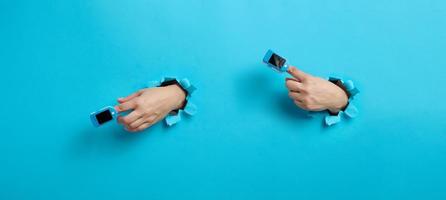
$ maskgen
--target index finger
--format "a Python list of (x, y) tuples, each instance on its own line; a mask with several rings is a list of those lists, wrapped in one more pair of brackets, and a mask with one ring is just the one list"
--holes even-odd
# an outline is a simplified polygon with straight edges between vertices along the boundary
[(302, 71), (293, 66), (290, 66), (288, 69), (288, 73), (298, 80), (298, 81), (303, 82), (301, 81), (305, 81), (305, 79), (306, 79), (308, 75)]
[(142, 91), (143, 90), (140, 90), (126, 97), (124, 97), (118, 98), (118, 102), (120, 103), (124, 103), (132, 99), (141, 95)]

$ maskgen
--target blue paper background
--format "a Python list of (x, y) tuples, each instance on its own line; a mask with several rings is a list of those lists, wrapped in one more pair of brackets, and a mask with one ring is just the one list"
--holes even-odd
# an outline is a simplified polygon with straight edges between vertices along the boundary
[[(149, 1), (138, 0), (128, 1), (95, 0), (91, 1), (0, 1), (1, 122), (0, 141), (0, 199), (261, 199), (446, 199), (446, 152), (445, 99), (446, 2), (438, 0), (382, 0), (368, 1), (338, 0), (334, 1), (312, 0), (295, 1), (291, 0)], [(115, 98), (129, 94), (151, 80), (159, 79), (163, 74), (189, 78), (198, 88), (194, 98), (200, 113), (168, 129), (161, 123), (140, 134), (128, 134), (115, 124), (93, 129), (89, 121), (89, 113), (105, 106), (115, 104)], [(287, 75), (274, 73), (260, 62), (268, 47), (277, 50), (293, 64), (305, 71), (323, 77), (335, 75), (353, 79), (362, 92), (358, 97), (359, 117), (329, 128), (323, 127), (322, 117), (308, 118), (288, 100), (284, 80)]]

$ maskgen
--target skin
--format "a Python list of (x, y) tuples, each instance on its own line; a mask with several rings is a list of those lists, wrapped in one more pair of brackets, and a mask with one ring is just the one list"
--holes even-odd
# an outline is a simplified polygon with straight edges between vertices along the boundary
[[(159, 87), (144, 89), (138, 91), (126, 97), (117, 99), (119, 104), (115, 107), (118, 112), (132, 111), (127, 115), (118, 117), (118, 122), (122, 124), (127, 131), (134, 132), (141, 131), (151, 126), (161, 120), (173, 110), (180, 109), (184, 105), (186, 94), (177, 84), (164, 87)], [(288, 72), (293, 78), (286, 78), (286, 86), (289, 92), (289, 96), (297, 106), (303, 109), (311, 111), (317, 111), (328, 110), (333, 113), (337, 113), (347, 105), (348, 101), (348, 97), (344, 90), (327, 80), (307, 74), (292, 66), (288, 68)]]
[(118, 112), (132, 111), (125, 116), (118, 116), (118, 122), (124, 126), (127, 131), (132, 132), (139, 132), (153, 125), (162, 119), (173, 110), (179, 109), (184, 105), (186, 94), (178, 85), (168, 85), (170, 86), (142, 89), (126, 97), (117, 99), (119, 104), (115, 107)]
[(293, 78), (286, 78), (286, 86), (289, 92), (289, 96), (297, 106), (305, 110), (312, 111), (317, 111), (328, 110), (332, 113), (337, 113), (341, 110), (347, 105), (348, 101), (348, 97), (344, 90), (338, 86), (327, 80), (307, 74), (300, 70), (292, 66), (288, 68), (288, 72)]

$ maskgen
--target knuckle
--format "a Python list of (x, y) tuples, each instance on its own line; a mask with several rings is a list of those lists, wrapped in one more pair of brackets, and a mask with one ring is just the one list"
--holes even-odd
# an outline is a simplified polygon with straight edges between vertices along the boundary
[(150, 124), (156, 123), (155, 122), (155, 118), (151, 118), (146, 121)]
[(157, 111), (153, 112), (153, 117), (155, 118), (161, 115), (161, 111)]
[(145, 109), (145, 111), (144, 109), (142, 113), (143, 117), (149, 118), (147, 117), (150, 117), (152, 112), (151, 111), (150, 109)]
[(119, 110), (125, 110), (124, 104), (119, 104), (118, 106)]
[(140, 108), (138, 110), (138, 116), (141, 117), (145, 117), (143, 116), (147, 115), (148, 111), (146, 110), (148, 109)]
[(144, 104), (144, 100), (140, 98), (139, 98), (135, 100), (135, 106), (138, 107), (142, 106)]
[(309, 105), (308, 101), (305, 97), (302, 101), (302, 105), (307, 106)]
[(304, 93), (308, 93), (311, 89), (311, 87), (307, 85), (303, 85), (301, 88), (301, 92)]
[(306, 95), (305, 97), (305, 101), (306, 103), (310, 103), (314, 101), (314, 98), (310, 95)]
[(142, 111), (141, 115), (140, 116), (145, 118), (149, 116), (148, 112), (146, 111)]
[(123, 118), (122, 121), (124, 124), (130, 124), (130, 122), (131, 122), (129, 118)]
[(317, 100), (314, 96), (310, 95), (308, 97), (308, 102), (314, 103), (318, 101)]
[(138, 128), (137, 127), (137, 125), (135, 124), (131, 124), (130, 123), (129, 128), (134, 129)]
[(308, 102), (308, 98), (309, 97), (305, 96), (301, 99), (302, 104), (305, 104), (305, 106)]
[(140, 116), (141, 114), (141, 113), (140, 109), (135, 109), (130, 113), (135, 116)]

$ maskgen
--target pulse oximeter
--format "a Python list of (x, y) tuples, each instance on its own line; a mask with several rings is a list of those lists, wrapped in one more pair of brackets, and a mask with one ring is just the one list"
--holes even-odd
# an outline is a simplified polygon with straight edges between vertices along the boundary
[(90, 114), (90, 118), (93, 125), (96, 127), (100, 126), (112, 120), (117, 118), (118, 114), (118, 113), (113, 106), (108, 106), (106, 107), (101, 109), (97, 111)]
[(276, 71), (281, 72), (285, 72), (287, 71), (289, 66), (286, 63), (286, 59), (280, 56), (270, 49), (270, 50), (267, 51), (263, 59), (263, 62)]

